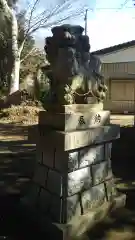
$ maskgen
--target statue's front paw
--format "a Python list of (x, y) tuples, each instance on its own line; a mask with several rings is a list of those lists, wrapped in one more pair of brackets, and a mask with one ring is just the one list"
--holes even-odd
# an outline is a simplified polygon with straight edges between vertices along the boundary
[(66, 103), (64, 104), (74, 104), (74, 96), (71, 94), (66, 94), (64, 97)]

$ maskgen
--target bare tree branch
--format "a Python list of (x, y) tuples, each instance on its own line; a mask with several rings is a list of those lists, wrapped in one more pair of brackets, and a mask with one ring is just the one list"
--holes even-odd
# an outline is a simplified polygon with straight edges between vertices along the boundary
[(29, 19), (28, 24), (28, 28), (26, 34), (28, 33), (30, 26), (33, 14), (35, 10), (37, 5), (40, 0), (36, 0), (31, 10)]
[(38, 30), (44, 28), (48, 28), (52, 26), (54, 26), (63, 22), (69, 19), (74, 18), (74, 19), (79, 16), (80, 16), (84, 13), (83, 9), (81, 12), (80, 8), (73, 16), (73, 12), (72, 12), (67, 16), (61, 18), (57, 20), (55, 20), (49, 23), (46, 22), (48, 22), (48, 18), (41, 21), (40, 22), (38, 25), (39, 26), (33, 26), (33, 28), (29, 33), (30, 35), (37, 31)]
[[(25, 60), (32, 54), (32, 56), (34, 56), (39, 55), (39, 51), (37, 51), (37, 50), (34, 46), (34, 49), (33, 47), (29, 53), (25, 55), (23, 59), (21, 59), (21, 63)], [(35, 53), (34, 54), (34, 52), (35, 52)]]
[[(75, 18), (80, 15), (84, 12), (84, 7), (80, 7), (79, 9), (72, 9), (73, 1), (71, 0), (64, 0), (60, 3), (51, 8), (51, 7), (42, 11), (37, 14), (36, 15), (37, 5), (40, 0), (35, 0), (35, 1), (32, 8), (31, 7), (30, 13), (27, 20), (26, 21), (25, 25), (26, 31), (25, 37), (27, 38), (27, 36), (32, 34), (41, 28), (47, 28), (53, 25), (59, 24), (66, 20), (73, 18)], [(60, 15), (65, 12), (66, 14), (62, 16), (60, 16)], [(54, 17), (58, 19), (53, 19)], [(35, 17), (34, 15), (35, 13)], [(77, 0), (76, 1), (77, 3)], [(71, 10), (73, 11), (70, 11)]]

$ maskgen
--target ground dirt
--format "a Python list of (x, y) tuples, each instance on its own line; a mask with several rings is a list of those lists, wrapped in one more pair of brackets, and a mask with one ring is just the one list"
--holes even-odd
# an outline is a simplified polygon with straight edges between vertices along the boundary
[(23, 104), (19, 106), (13, 106), (10, 108), (0, 110), (0, 141), (5, 141), (23, 140), (27, 140), (28, 136), (28, 127), (34, 125), (38, 123), (38, 119), (39, 111), (44, 110), (42, 107), (43, 106), (30, 106)]

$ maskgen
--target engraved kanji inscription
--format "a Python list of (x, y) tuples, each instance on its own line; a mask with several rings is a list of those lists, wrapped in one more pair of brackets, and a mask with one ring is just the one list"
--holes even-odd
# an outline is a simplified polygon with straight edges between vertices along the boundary
[(84, 116), (80, 116), (79, 120), (79, 124), (82, 125), (86, 124), (85, 123)]
[(101, 121), (101, 117), (98, 113), (97, 115), (96, 113), (94, 121), (96, 123), (100, 123)]

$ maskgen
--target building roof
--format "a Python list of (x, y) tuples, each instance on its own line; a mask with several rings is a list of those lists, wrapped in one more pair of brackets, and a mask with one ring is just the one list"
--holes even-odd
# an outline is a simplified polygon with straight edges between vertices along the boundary
[(130, 47), (135, 46), (135, 40), (134, 40), (127, 42), (116, 45), (106, 48), (91, 52), (91, 54), (98, 55), (102, 55), (111, 53), (115, 51), (124, 49)]

